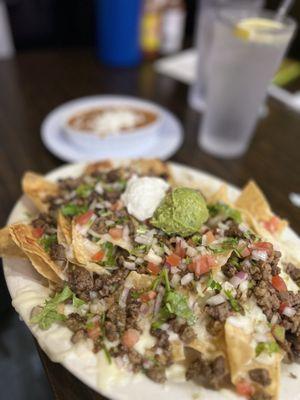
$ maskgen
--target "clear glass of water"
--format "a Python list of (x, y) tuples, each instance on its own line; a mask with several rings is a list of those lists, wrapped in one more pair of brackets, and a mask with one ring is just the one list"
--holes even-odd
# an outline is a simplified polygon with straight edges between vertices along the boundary
[(214, 35), (214, 23), (220, 10), (238, 9), (239, 8), (245, 12), (248, 10), (258, 10), (262, 8), (264, 4), (265, 0), (201, 0), (198, 11), (197, 24), (197, 28), (195, 38), (195, 46), (197, 50), (196, 81), (190, 86), (188, 97), (189, 105), (198, 111), (202, 111), (205, 109), (206, 101), (206, 90), (207, 74), (209, 70), (211, 49)]
[(247, 17), (239, 10), (233, 10), (229, 12), (221, 11), (216, 19), (214, 38), (211, 51), (210, 69), (207, 76), (207, 105), (198, 139), (201, 147), (209, 153), (226, 158), (231, 158), (240, 156), (246, 151), (257, 122), (259, 109), (267, 94), (267, 88), (279, 66), (295, 31), (296, 25), (292, 19), (286, 18), (278, 22), (274, 13), (266, 11), (248, 13)]

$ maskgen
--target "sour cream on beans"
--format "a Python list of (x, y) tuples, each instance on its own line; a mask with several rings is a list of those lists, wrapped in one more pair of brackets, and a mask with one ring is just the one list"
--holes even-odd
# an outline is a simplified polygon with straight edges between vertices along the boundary
[(139, 178), (135, 176), (129, 180), (125, 191), (122, 196), (122, 200), (127, 208), (128, 213), (132, 215), (139, 220), (143, 221), (153, 216), (154, 212), (160, 203), (169, 187), (168, 183), (162, 179), (157, 177), (143, 177)]

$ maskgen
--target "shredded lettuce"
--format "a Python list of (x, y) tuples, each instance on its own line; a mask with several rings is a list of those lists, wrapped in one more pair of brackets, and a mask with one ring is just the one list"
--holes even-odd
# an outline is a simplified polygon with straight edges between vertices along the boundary
[(86, 304), (80, 299), (78, 299), (68, 286), (65, 286), (63, 290), (59, 293), (56, 293), (54, 297), (49, 299), (45, 301), (45, 304), (42, 309), (37, 315), (33, 316), (30, 322), (33, 324), (38, 324), (39, 328), (43, 330), (49, 329), (51, 325), (55, 322), (64, 321), (66, 320), (66, 316), (58, 312), (57, 309), (58, 305), (65, 302), (66, 300), (71, 299), (74, 307), (78, 308), (84, 304)]
[(88, 206), (84, 205), (85, 206), (79, 206), (75, 204), (69, 203), (67, 204), (66, 204), (61, 207), (61, 211), (64, 216), (69, 216), (71, 217), (83, 214), (88, 210)]
[(51, 234), (53, 235), (44, 235), (40, 240), (39, 238), (39, 242), (45, 250), (47, 252), (49, 252), (51, 248), (51, 246), (55, 243), (57, 243), (57, 235), (55, 234)]
[(89, 184), (82, 184), (78, 186), (76, 190), (76, 194), (81, 197), (86, 198), (90, 195), (93, 189), (93, 186)]
[(163, 301), (163, 305), (160, 310), (157, 320), (153, 322), (152, 327), (153, 329), (157, 329), (166, 321), (171, 317), (175, 315), (182, 318), (186, 320), (189, 325), (195, 324), (195, 317), (191, 309), (189, 308), (187, 298), (182, 294), (175, 291), (171, 289), (169, 280), (168, 276), (168, 272), (165, 268), (161, 274), (161, 278), (165, 284), (165, 288), (166, 292)]

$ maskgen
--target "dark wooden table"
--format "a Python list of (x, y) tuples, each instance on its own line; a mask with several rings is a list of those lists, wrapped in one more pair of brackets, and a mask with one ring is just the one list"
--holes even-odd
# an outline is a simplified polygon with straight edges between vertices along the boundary
[[(4, 224), (13, 205), (20, 195), (20, 176), (28, 169), (44, 173), (62, 164), (60, 160), (51, 155), (44, 147), (40, 139), (40, 125), (47, 113), (59, 104), (78, 97), (97, 94), (122, 94), (133, 95), (152, 100), (164, 106), (178, 116), (184, 126), (185, 136), (183, 145), (172, 160), (199, 168), (216, 175), (238, 186), (242, 185), (251, 177), (257, 181), (271, 201), (274, 211), (290, 221), (292, 227), (300, 234), (300, 209), (291, 204), (288, 197), (290, 192), (300, 192), (300, 115), (271, 100), (269, 102), (269, 115), (259, 123), (254, 139), (248, 152), (244, 157), (236, 160), (221, 160), (206, 154), (198, 148), (196, 140), (199, 121), (199, 115), (187, 106), (187, 86), (167, 77), (155, 73), (151, 64), (145, 64), (135, 69), (111, 69), (102, 67), (88, 50), (65, 50), (58, 51), (48, 51), (19, 54), (13, 61), (0, 61), (0, 195), (1, 201), (0, 224)], [(57, 399), (100, 399), (101, 397), (81, 383), (61, 366), (51, 362), (43, 352), (39, 350), (49, 380)]]

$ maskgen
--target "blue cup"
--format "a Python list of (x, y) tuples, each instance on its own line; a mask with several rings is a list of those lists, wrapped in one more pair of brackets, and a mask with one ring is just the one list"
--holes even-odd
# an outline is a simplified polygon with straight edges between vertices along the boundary
[(140, 24), (142, 0), (96, 0), (96, 20), (97, 25), (96, 29), (97, 37), (97, 54), (100, 60), (104, 63), (111, 66), (125, 67), (137, 65), (141, 59), (141, 53), (139, 40), (140, 38)]

